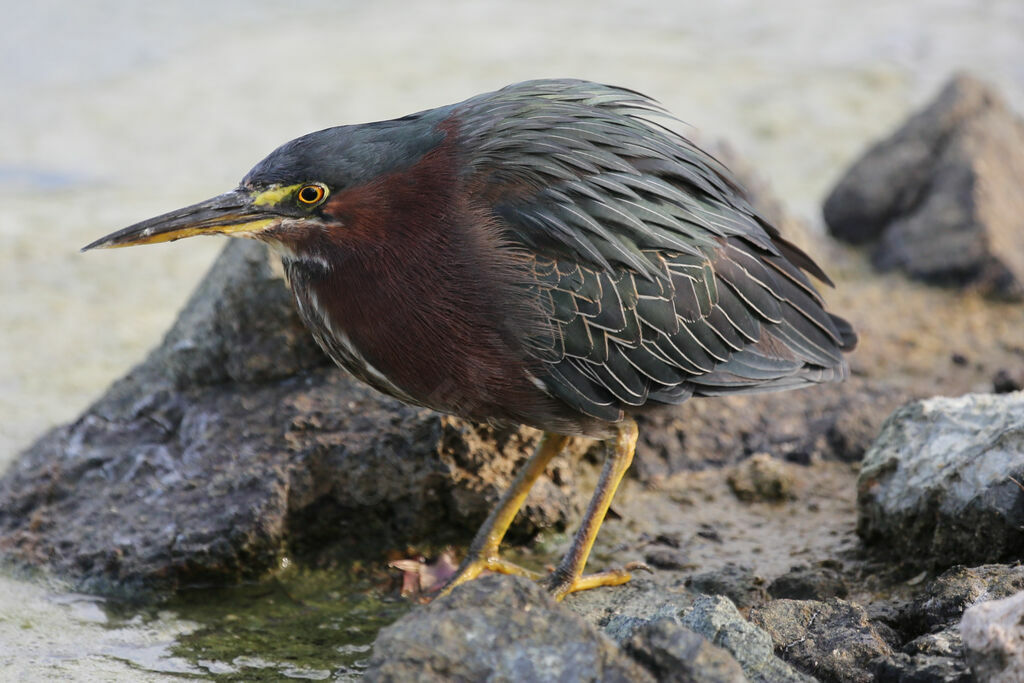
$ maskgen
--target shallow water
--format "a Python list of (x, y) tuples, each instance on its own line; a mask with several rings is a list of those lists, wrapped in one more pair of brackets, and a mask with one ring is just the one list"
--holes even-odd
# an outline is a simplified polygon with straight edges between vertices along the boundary
[(192, 589), (157, 607), (141, 608), (63, 590), (57, 586), (38, 586), (3, 578), (2, 588), (17, 588), (17, 600), (4, 600), (0, 617), (0, 669), (5, 680), (160, 680), (168, 676), (206, 677), (213, 675), (224, 681), (276, 681), (284, 679), (345, 680), (358, 677), (365, 667), (376, 632), (408, 610), (410, 602), (390, 594), (383, 597), (366, 580), (356, 578), (352, 569), (317, 571), (290, 568), (256, 583), (221, 589)]
[[(820, 1), (765, 4), (748, 0), (717, 2), (457, 2), (423, 5), (305, 0), (284, 5), (236, 0), (155, 4), (55, 1), (8, 4), (0, 31), (0, 92), (0, 195), (5, 213), (0, 225), (0, 328), (0, 469), (45, 428), (72, 418), (156, 343), (222, 244), (219, 240), (198, 240), (144, 249), (78, 254), (78, 247), (118, 227), (231, 188), (251, 165), (283, 140), (325, 126), (390, 117), (446, 103), (518, 80), (543, 76), (574, 76), (628, 85), (658, 98), (710, 140), (725, 138), (763, 174), (791, 208), (815, 222), (821, 198), (848, 162), (930, 96), (955, 69), (968, 68), (998, 85), (1018, 111), (1024, 111), (1024, 6), (1017, 0), (942, 0), (909, 3)], [(180, 671), (205, 675), (198, 662), (204, 633), (227, 632), (226, 621), (185, 601), (159, 614), (108, 614), (98, 602), (34, 583), (0, 576), (0, 666), (20, 678), (124, 679)], [(317, 659), (293, 663), (297, 667), (344, 672)], [(276, 635), (289, 618), (275, 616), (259, 627)], [(225, 594), (227, 603), (254, 604), (244, 591)], [(314, 620), (325, 614), (321, 598), (310, 598)], [(333, 579), (306, 575), (313, 586)], [(305, 597), (295, 604), (296, 614), (308, 609)]]

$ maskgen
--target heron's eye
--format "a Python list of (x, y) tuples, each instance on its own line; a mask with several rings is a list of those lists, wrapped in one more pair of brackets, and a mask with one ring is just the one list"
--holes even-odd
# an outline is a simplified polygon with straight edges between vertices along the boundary
[(297, 194), (297, 197), (300, 203), (309, 206), (313, 206), (322, 202), (325, 198), (327, 194), (327, 189), (323, 185), (317, 184), (307, 184), (300, 188)]

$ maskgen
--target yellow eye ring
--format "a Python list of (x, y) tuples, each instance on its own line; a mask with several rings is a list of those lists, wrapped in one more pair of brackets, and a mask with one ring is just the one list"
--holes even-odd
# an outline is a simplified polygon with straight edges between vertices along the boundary
[(296, 195), (299, 202), (307, 206), (314, 206), (322, 202), (326, 197), (328, 193), (327, 188), (320, 184), (311, 183), (303, 186), (299, 189)]

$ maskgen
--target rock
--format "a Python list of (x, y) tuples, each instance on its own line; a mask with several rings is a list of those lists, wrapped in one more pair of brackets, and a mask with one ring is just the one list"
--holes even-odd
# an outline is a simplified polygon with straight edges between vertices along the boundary
[[(230, 242), (159, 347), (74, 422), (49, 432), (21, 455), (0, 480), (0, 553), (18, 562), (46, 566), (90, 592), (136, 595), (141, 591), (170, 589), (195, 582), (225, 582), (258, 575), (275, 566), (281, 550), (315, 558), (335, 546), (350, 547), (370, 541), (379, 549), (406, 543), (469, 537), (509, 482), (537, 436), (530, 430), (484, 428), (400, 404), (348, 378), (321, 354), (300, 322), (281, 276), (274, 272), (262, 245), (241, 240)], [(560, 484), (545, 477), (531, 494), (515, 528), (520, 537), (552, 524), (563, 524), (578, 503), (570, 493), (573, 474), (564, 455), (552, 467)]]
[(742, 683), (747, 680), (738, 662), (728, 651), (712, 644), (705, 638), (671, 618), (662, 618), (643, 626), (625, 645), (625, 651), (654, 675), (655, 679), (661, 682), (696, 683)]
[(1017, 483), (1024, 480), (1024, 392), (998, 395), (969, 395), (954, 399), (934, 398), (908, 404), (889, 417), (865, 458), (858, 480), (858, 533), (865, 543), (876, 547), (880, 552), (936, 568), (956, 563), (994, 562), (1017, 559), (1024, 544), (1024, 489)]
[(664, 613), (658, 612), (654, 619), (650, 618), (623, 615), (619, 614), (612, 616), (604, 627), (603, 632), (622, 646), (644, 627), (659, 618), (673, 618), (675, 614), (674, 610)]
[[(603, 626), (605, 634), (620, 643), (661, 680), (672, 680), (662, 667), (673, 659), (695, 657), (709, 665), (696, 680), (705, 680), (718, 670), (722, 657), (708, 645), (696, 641), (687, 632), (692, 631), (729, 652), (740, 665), (745, 675), (752, 681), (811, 681), (774, 655), (768, 635), (744, 619), (730, 600), (720, 596), (700, 596), (694, 600), (690, 594), (673, 587), (662, 586), (643, 578), (635, 578), (630, 583), (609, 591), (587, 591), (571, 595), (563, 604), (590, 622)], [(666, 622), (678, 625), (682, 630), (669, 626)]]
[(727, 479), (729, 486), (740, 500), (776, 502), (794, 498), (798, 481), (795, 466), (774, 459), (769, 453), (757, 453), (733, 467)]
[(919, 635), (918, 631), (910, 634), (907, 626), (912, 600), (902, 597), (878, 600), (863, 605), (870, 619), (890, 646), (895, 649), (899, 647), (915, 635)]
[(1016, 392), (1024, 389), (1024, 370), (1014, 374), (1005, 369), (998, 370), (993, 378), (993, 392), (999, 394)]
[[(961, 634), (961, 618), (971, 606), (1012, 595), (1024, 589), (1024, 566), (984, 565), (975, 568), (953, 567), (923, 586), (917, 596), (910, 603), (899, 603), (894, 610), (878, 603), (872, 607), (876, 617), (891, 622), (902, 635), (900, 649), (889, 658), (877, 660), (875, 674), (880, 682), (928, 682), (935, 681), (954, 683), (988, 679), (984, 677), (974, 678), (965, 659), (965, 649)], [(882, 625), (875, 622), (876, 628)]]
[(748, 567), (732, 563), (728, 563), (721, 568), (699, 573), (694, 575), (686, 580), (686, 585), (691, 589), (706, 595), (721, 595), (727, 597), (738, 607), (743, 608), (761, 604), (767, 600), (767, 593), (764, 586), (765, 582), (763, 578), (757, 575)]
[(798, 566), (793, 568), (787, 573), (777, 578), (769, 584), (767, 591), (773, 598), (780, 599), (807, 600), (824, 600), (834, 597), (845, 598), (848, 593), (848, 588), (841, 574), (834, 568), (823, 566), (812, 567)]
[(915, 278), (931, 282), (958, 285), (970, 283), (995, 296), (1020, 299), (1024, 292), (1024, 200), (1019, 188), (1024, 172), (1024, 123), (1011, 112), (999, 94), (983, 82), (964, 74), (952, 79), (933, 102), (912, 117), (890, 137), (874, 145), (847, 172), (826, 199), (823, 212), (830, 231), (839, 238), (857, 245), (877, 240), (873, 261), (881, 270), (900, 268)]
[(980, 602), (1004, 598), (1024, 589), (1024, 566), (992, 565), (984, 565), (971, 568), (960, 566), (951, 568), (929, 583), (908, 608), (908, 615), (903, 619), (911, 635), (933, 633), (957, 624), (967, 608)]
[(915, 638), (903, 646), (902, 651), (911, 655), (921, 655), (959, 659), (963, 658), (963, 645), (958, 626), (954, 624), (937, 632), (924, 634)]
[(966, 610), (960, 623), (960, 628), (968, 662), (976, 680), (997, 683), (1007, 683), (1024, 680), (1024, 591), (1007, 598), (983, 602)]
[(761, 629), (744, 619), (730, 600), (721, 596), (706, 596), (695, 600), (693, 607), (682, 614), (682, 624), (701, 634), (713, 643), (729, 651), (740, 664), (749, 680), (757, 682), (778, 683), (789, 681), (810, 682), (814, 679), (797, 671), (775, 656), (771, 637)]
[(766, 453), (791, 462), (810, 463), (820, 460), (859, 462), (887, 416), (910, 396), (906, 388), (852, 376), (842, 383), (817, 386), (776, 396), (749, 395), (690, 400), (675, 409), (639, 414), (640, 434), (635, 463), (631, 473), (645, 483), (654, 482), (681, 471), (736, 464), (754, 454)]
[(669, 570), (680, 570), (689, 568), (693, 566), (686, 552), (677, 548), (657, 545), (646, 550), (644, 554), (645, 562), (652, 567)]
[(443, 681), (458, 680), (543, 681), (562, 680), (585, 681), (651, 681), (655, 680), (597, 629), (557, 603), (535, 583), (520, 577), (487, 576), (458, 587), (448, 596), (436, 599), (428, 606), (415, 610), (381, 631), (375, 643), (365, 676), (367, 681)]
[(958, 625), (955, 624), (936, 632), (920, 636), (903, 645), (901, 652), (894, 653), (891, 658), (876, 660), (875, 665), (875, 675), (878, 680), (896, 683), (911, 682), (930, 683), (934, 681), (944, 683), (966, 683), (972, 680), (971, 672), (965, 660)]
[(633, 636), (637, 629), (654, 620), (665, 617), (673, 617), (693, 604), (693, 596), (682, 587), (672, 587), (659, 584), (641, 574), (635, 574), (630, 582), (611, 590), (589, 590), (571, 594), (561, 604), (587, 621), (603, 628), (606, 634), (621, 644)]
[(879, 683), (972, 683), (975, 679), (962, 659), (895, 653), (891, 658), (880, 660), (876, 663), (875, 680)]
[(874, 660), (892, 655), (889, 646), (871, 624), (864, 609), (856, 604), (835, 598), (823, 602), (807, 600), (774, 600), (762, 607), (753, 608), (750, 613), (751, 622), (768, 632), (778, 655), (799, 669), (823, 681), (854, 681), (867, 683), (874, 680)]

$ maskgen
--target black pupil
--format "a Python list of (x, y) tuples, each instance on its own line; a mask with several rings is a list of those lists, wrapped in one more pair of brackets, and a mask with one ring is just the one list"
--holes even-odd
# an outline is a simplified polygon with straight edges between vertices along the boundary
[(321, 196), (319, 188), (312, 186), (306, 186), (300, 190), (300, 199), (307, 203), (315, 203)]

